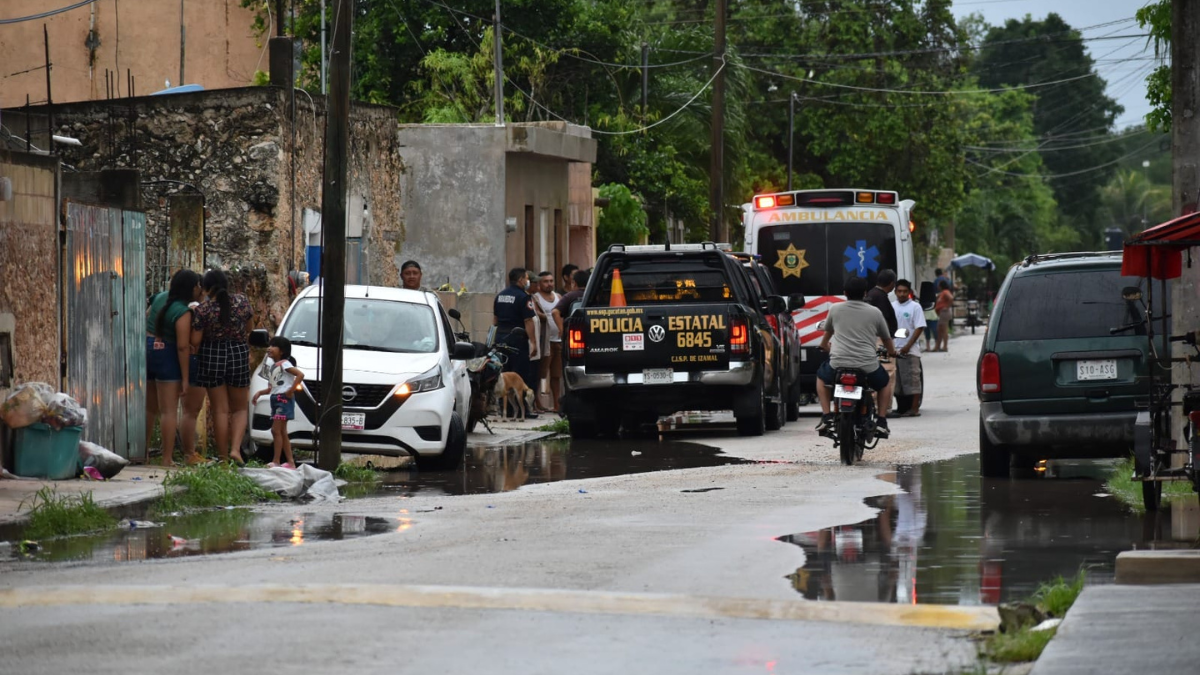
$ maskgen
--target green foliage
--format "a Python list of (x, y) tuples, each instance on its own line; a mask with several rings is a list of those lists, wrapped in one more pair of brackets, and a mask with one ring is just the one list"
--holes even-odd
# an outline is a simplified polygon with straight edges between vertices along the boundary
[(1172, 0), (1158, 0), (1147, 4), (1136, 11), (1135, 16), (1141, 28), (1148, 29), (1155, 48), (1155, 53), (1162, 63), (1146, 77), (1147, 89), (1147, 100), (1152, 104), (1152, 109), (1146, 116), (1147, 125), (1153, 131), (1170, 131), (1172, 124), (1172, 94), (1170, 65), (1165, 64), (1170, 51), (1172, 27)]
[(33, 496), (29, 511), (29, 522), (23, 534), (26, 539), (39, 539), (107, 530), (116, 526), (116, 520), (109, 513), (95, 504), (91, 491), (77, 496), (60, 496), (48, 486), (42, 488)]
[(170, 472), (163, 481), (165, 493), (157, 506), (158, 512), (165, 513), (191, 509), (242, 505), (267, 500), (277, 500), (278, 496), (261, 488), (251, 479), (229, 465), (216, 463), (185, 468)]
[[(1142, 483), (1131, 479), (1134, 473), (1134, 460), (1130, 457), (1115, 465), (1112, 472), (1105, 483), (1106, 490), (1131, 510), (1138, 513), (1145, 513), (1145, 508), (1142, 493)], [(1172, 481), (1163, 483), (1162, 498), (1165, 502), (1188, 497), (1194, 494), (1190, 483), (1186, 481)]]
[(1051, 639), (1055, 636), (1057, 629), (1034, 631), (1027, 627), (1011, 633), (996, 633), (987, 639), (984, 648), (984, 652), (991, 661), (998, 663), (1015, 663), (1035, 661), (1040, 655)]
[(251, 82), (251, 86), (264, 86), (268, 85), (270, 81), (268, 72), (257, 70), (254, 74)]
[(535, 430), (540, 431), (552, 432), (558, 434), (568, 434), (570, 431), (569, 422), (567, 418), (563, 417), (543, 425), (534, 428)]
[(1060, 618), (1064, 617), (1083, 589), (1086, 579), (1086, 572), (1081, 569), (1072, 580), (1066, 580), (1061, 576), (1050, 582), (1041, 584), (1032, 597), (1042, 611), (1052, 617)]
[(372, 483), (380, 480), (378, 473), (372, 467), (354, 465), (345, 463), (341, 463), (334, 471), (334, 476), (350, 483)]
[(599, 187), (599, 196), (609, 200), (609, 204), (602, 209), (597, 226), (597, 241), (599, 248), (603, 250), (615, 243), (635, 244), (640, 242), (642, 238), (650, 233), (646, 225), (647, 216), (638, 200), (625, 185), (610, 183)]

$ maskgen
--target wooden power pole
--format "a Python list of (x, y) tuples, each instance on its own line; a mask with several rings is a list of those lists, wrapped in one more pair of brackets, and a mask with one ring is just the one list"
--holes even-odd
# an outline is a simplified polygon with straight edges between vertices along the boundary
[(345, 298), (348, 171), (352, 16), (354, 12), (354, 0), (336, 0), (329, 70), (329, 94), (327, 98), (323, 189), (322, 198), (322, 318), (320, 326), (321, 350), (321, 378), (318, 426), (318, 467), (334, 471), (341, 462), (342, 402), (342, 357)]
[[(1177, 216), (1200, 211), (1198, 207), (1200, 188), (1200, 46), (1196, 37), (1200, 34), (1200, 0), (1172, 0), (1171, 68), (1172, 102), (1172, 215)], [(1172, 334), (1179, 335), (1200, 329), (1200, 264), (1195, 247), (1186, 252), (1181, 278), (1174, 283), (1172, 305), (1174, 320)], [(1200, 386), (1200, 370), (1185, 362), (1172, 364), (1172, 384)], [(1172, 429), (1182, 428), (1181, 408), (1173, 408)], [(1172, 356), (1185, 357), (1189, 353), (1182, 344), (1175, 344)], [(1180, 400), (1181, 390), (1176, 390), (1175, 401)], [(1181, 437), (1178, 441), (1182, 449), (1184, 441)]]
[(728, 242), (728, 230), (724, 216), (724, 167), (723, 163), (724, 135), (724, 70), (726, 47), (726, 24), (727, 0), (717, 0), (716, 5), (713, 65), (714, 73), (712, 96), (710, 189), (710, 207), (712, 211), (710, 229), (710, 236), (714, 242)]

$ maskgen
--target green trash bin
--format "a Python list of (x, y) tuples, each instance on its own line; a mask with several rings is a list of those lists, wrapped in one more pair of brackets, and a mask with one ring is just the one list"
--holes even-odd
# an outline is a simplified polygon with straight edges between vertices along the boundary
[(83, 427), (67, 427), (59, 431), (42, 423), (35, 424), (15, 430), (14, 455), (14, 473), (19, 476), (42, 478), (53, 480), (72, 479), (78, 475), (80, 462), (78, 447)]

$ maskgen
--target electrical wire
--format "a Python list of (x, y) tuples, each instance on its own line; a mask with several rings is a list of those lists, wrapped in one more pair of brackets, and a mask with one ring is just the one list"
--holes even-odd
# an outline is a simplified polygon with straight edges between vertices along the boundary
[(998, 88), (967, 90), (945, 90), (941, 91), (923, 90), (911, 90), (865, 87), (860, 86), (825, 82), (776, 72), (743, 64), (735, 64), (736, 67), (789, 80), (797, 81), (820, 86), (825, 86), (856, 91), (913, 95), (952, 96), (997, 93), (1013, 90), (1025, 90), (1053, 86), (1098, 76), (1091, 72), (1078, 76), (1052, 81)]
[(49, 17), (76, 9), (96, 2), (98, 0), (83, 0), (72, 5), (48, 11), (33, 15), (4, 19), (0, 19), (0, 25), (6, 25), (41, 19)]
[(1009, 172), (993, 168), (964, 156), (965, 162), (988, 169), (988, 171), (978, 173), (975, 177), (981, 177), (990, 173), (999, 173), (1003, 175), (1022, 177), (1031, 177), (1043, 179), (1057, 179), (1080, 175), (1093, 172), (1122, 162), (1137, 155), (1159, 141), (1154, 139), (1135, 150), (1114, 160), (1082, 170), (1057, 174), (1044, 174)]

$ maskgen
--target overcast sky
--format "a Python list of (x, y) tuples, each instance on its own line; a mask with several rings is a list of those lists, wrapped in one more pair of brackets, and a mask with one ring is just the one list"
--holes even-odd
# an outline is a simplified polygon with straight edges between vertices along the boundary
[[(1145, 0), (954, 0), (953, 11), (957, 18), (978, 12), (991, 25), (1002, 25), (1010, 18), (1020, 19), (1029, 14), (1040, 20), (1050, 13), (1058, 13), (1068, 25), (1082, 32), (1084, 39), (1113, 36), (1139, 35), (1145, 32), (1133, 18), (1136, 11), (1145, 4)], [(1141, 123), (1149, 108), (1145, 95), (1145, 77), (1156, 65), (1153, 48), (1144, 37), (1132, 38), (1091, 40), (1084, 43), (1095, 62), (1095, 68), (1107, 84), (1107, 93), (1125, 108), (1117, 120), (1117, 129)]]

